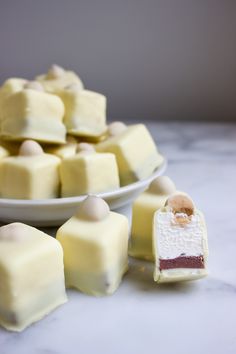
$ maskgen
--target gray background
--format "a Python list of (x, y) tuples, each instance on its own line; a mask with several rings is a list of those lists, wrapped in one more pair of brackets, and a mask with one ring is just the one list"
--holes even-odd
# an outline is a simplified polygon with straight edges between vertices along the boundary
[(213, 1), (205, 0), (141, 1), (137, 0), (67, 1), (45, 0), (37, 1), (0, 1), (0, 77), (1, 81), (10, 76), (32, 77), (36, 74), (45, 72), (48, 66), (54, 62), (77, 71), (84, 81), (87, 87), (102, 92), (108, 96), (108, 114), (110, 119), (161, 119), (236, 120), (236, 1), (230, 0)]

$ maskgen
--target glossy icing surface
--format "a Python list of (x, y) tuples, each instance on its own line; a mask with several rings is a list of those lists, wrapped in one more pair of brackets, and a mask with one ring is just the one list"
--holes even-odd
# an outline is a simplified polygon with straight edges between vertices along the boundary
[(84, 136), (99, 136), (103, 134), (106, 130), (106, 97), (99, 93), (87, 90), (81, 90), (75, 89), (69, 87), (62, 90), (58, 91), (58, 95), (62, 100), (65, 106), (65, 111), (64, 122), (66, 126), (68, 133), (73, 135)]
[(10, 156), (0, 160), (0, 194), (2, 198), (25, 199), (44, 199), (58, 197), (60, 184), (59, 175), (59, 170), (60, 160), (58, 157), (48, 154), (43, 153), (43, 151), (40, 145), (33, 141), (25, 141), (21, 146), (19, 151), (21, 155), (15, 156)]
[(65, 143), (65, 138), (66, 130), (62, 122), (64, 113), (64, 106), (60, 98), (54, 95), (36, 90), (30, 89), (24, 89), (12, 94), (5, 99), (2, 105), (2, 109), (1, 136), (7, 139), (13, 140), (34, 139), (38, 141), (57, 143)]
[(146, 177), (152, 173), (156, 167), (162, 163), (163, 159), (161, 155), (158, 152), (154, 142), (149, 132), (143, 124), (130, 125), (128, 128), (117, 135), (109, 137), (103, 142), (99, 143), (96, 147), (98, 152), (110, 152), (115, 154), (118, 163), (121, 185), (125, 185)]
[[(117, 288), (125, 271), (128, 269), (128, 256), (127, 252), (128, 244), (128, 222), (125, 216), (113, 212), (103, 213), (101, 218), (93, 219), (86, 217), (87, 212), (91, 214), (91, 208), (86, 210), (82, 203), (83, 213), (79, 209), (77, 214), (66, 222), (57, 232), (56, 236), (63, 248), (64, 252), (65, 274), (67, 287), (73, 287), (81, 291), (92, 295), (99, 296), (113, 293)], [(103, 207), (99, 203), (95, 203), (95, 209)], [(84, 203), (90, 203), (88, 199), (97, 197), (88, 197)]]
[(60, 173), (62, 186), (61, 193), (63, 197), (103, 192), (119, 188), (119, 177), (117, 163), (114, 155), (109, 153), (81, 152), (73, 156), (63, 159), (60, 166)]
[(20, 331), (32, 323), (40, 319), (61, 304), (65, 302), (67, 298), (65, 292), (63, 264), (63, 255), (61, 246), (56, 240), (35, 228), (19, 223), (14, 223), (0, 228), (0, 275), (1, 281), (0, 290), (0, 324), (10, 330), (16, 331)]

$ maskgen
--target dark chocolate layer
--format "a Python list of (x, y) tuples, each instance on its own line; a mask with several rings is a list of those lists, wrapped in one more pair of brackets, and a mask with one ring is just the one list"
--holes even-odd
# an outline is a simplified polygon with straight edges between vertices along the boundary
[(181, 256), (176, 258), (170, 259), (160, 259), (160, 270), (172, 269), (179, 268), (200, 268), (200, 269), (204, 268), (204, 257), (202, 256)]

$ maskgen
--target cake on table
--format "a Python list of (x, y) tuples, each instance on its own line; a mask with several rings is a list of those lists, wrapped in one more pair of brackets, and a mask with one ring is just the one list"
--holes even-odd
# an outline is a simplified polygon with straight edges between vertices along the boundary
[(187, 280), (193, 280), (201, 278), (207, 275), (207, 260), (208, 256), (207, 233), (206, 226), (203, 214), (196, 208), (191, 199), (187, 194), (176, 192), (167, 199), (166, 206), (155, 212), (153, 223), (153, 248), (155, 260), (154, 280), (158, 282), (173, 282)]
[(21, 331), (34, 322), (39, 320), (60, 305), (67, 301), (65, 290), (63, 256), (61, 245), (57, 240), (33, 227), (20, 223), (14, 223), (0, 227), (0, 324), (8, 330), (17, 331)]
[(105, 201), (100, 198), (94, 196), (90, 196), (81, 203), (76, 214), (58, 229), (56, 236), (57, 240), (61, 243), (64, 251), (64, 257), (66, 286), (75, 288), (88, 294), (98, 296), (112, 294), (118, 287), (121, 281), (123, 274), (127, 271), (128, 265), (128, 221), (126, 217), (120, 214), (110, 211), (109, 207)]

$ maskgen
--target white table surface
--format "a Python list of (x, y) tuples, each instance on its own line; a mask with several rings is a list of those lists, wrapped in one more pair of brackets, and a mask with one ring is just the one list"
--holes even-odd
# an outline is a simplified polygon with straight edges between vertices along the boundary
[(191, 283), (167, 286), (158, 285), (152, 281), (152, 263), (132, 261), (129, 271), (118, 290), (112, 297), (94, 298), (72, 290), (68, 291), (69, 301), (42, 320), (21, 333), (10, 333), (0, 328), (0, 354), (7, 354), (143, 354), (147, 353), (202, 354), (208, 353), (221, 354), (236, 354), (236, 187), (236, 125), (231, 124), (161, 123), (149, 123), (148, 125), (160, 149), (170, 159), (167, 174), (173, 178), (178, 188), (189, 193), (197, 205), (205, 214), (208, 227), (210, 256), (209, 261), (210, 274), (208, 278)]

